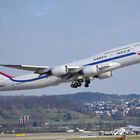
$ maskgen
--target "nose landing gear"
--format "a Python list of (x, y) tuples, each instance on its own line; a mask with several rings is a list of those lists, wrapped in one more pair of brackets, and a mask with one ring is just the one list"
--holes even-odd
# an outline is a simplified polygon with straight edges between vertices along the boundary
[(85, 85), (83, 85), (87, 88), (88, 86), (89, 88), (90, 80), (86, 80), (85, 83)]

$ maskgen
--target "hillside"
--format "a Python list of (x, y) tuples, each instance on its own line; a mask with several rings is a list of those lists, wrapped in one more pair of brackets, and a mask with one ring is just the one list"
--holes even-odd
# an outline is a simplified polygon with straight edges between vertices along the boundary
[(82, 104), (86, 102), (92, 102), (107, 101), (111, 100), (130, 99), (140, 99), (140, 95), (136, 94), (124, 95), (106, 94), (102, 93), (97, 93), (84, 92), (80, 93), (63, 95), (56, 95), (32, 96), (0, 96), (0, 108), (5, 109), (13, 109), (15, 108), (20, 109), (39, 108), (37, 107), (48, 108), (52, 108), (50, 107), (59, 108), (65, 108), (70, 109), (74, 107), (75, 109), (79, 107), (79, 105), (81, 109)]
[(99, 120), (95, 117), (94, 110), (90, 110), (84, 106), (84, 103), (91, 103), (95, 102), (104, 101), (126, 99), (140, 99), (140, 95), (135, 94), (127, 95), (119, 95), (99, 93), (90, 93), (86, 92), (84, 93), (80, 93), (64, 95), (56, 95), (46, 96), (48, 95), (40, 96), (0, 96), (0, 124), (18, 124), (19, 122), (19, 118), (24, 116), (25, 115), (31, 116), (30, 117), (30, 124), (34, 124), (32, 123), (36, 122), (39, 124), (46, 123), (44, 122), (59, 124), (67, 123), (71, 124), (75, 124), (79, 123), (81, 124), (86, 122), (87, 123), (97, 123)]
[(95, 93), (93, 92), (82, 92), (80, 93), (72, 94), (64, 95), (60, 95), (54, 96), (52, 97), (57, 97), (57, 99), (69, 99), (78, 101), (83, 102), (90, 102), (105, 101), (112, 100), (116, 99), (114, 100), (119, 99), (117, 100), (124, 99), (139, 99), (140, 97), (140, 95), (136, 94), (122, 95), (112, 94), (108, 94), (96, 92)]

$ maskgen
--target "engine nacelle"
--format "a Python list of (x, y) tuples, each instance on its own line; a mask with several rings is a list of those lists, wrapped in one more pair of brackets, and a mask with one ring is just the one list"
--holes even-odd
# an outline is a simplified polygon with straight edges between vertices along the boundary
[(68, 74), (68, 69), (66, 65), (61, 65), (63, 66), (58, 66), (54, 67), (51, 71), (51, 74), (54, 76), (58, 76), (56, 77), (62, 76)]
[(86, 66), (82, 71), (82, 72), (84, 75), (89, 77), (90, 76), (96, 76), (98, 73), (98, 67), (94, 66)]
[(112, 71), (108, 71), (110, 72), (106, 72), (98, 75), (97, 78), (102, 79), (106, 79), (112, 77)]

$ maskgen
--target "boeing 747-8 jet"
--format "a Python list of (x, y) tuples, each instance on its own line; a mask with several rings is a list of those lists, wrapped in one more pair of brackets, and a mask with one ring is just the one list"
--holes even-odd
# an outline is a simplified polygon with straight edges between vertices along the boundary
[(134, 43), (107, 51), (91, 57), (87, 59), (78, 61), (53, 67), (43, 66), (21, 65), (13, 65), (1, 64), (0, 66), (8, 67), (23, 70), (32, 71), (32, 73), (30, 74), (15, 77), (4, 73), (5, 72), (0, 72), (0, 91), (19, 90), (35, 89), (40, 88), (51, 86), (55, 86), (60, 84), (63, 83), (71, 82), (71, 86), (72, 88), (76, 88), (80, 87), (84, 84), (85, 87), (88, 87), (92, 80), (96, 79), (104, 79), (112, 77), (112, 71), (117, 69), (131, 65), (138, 63), (140, 63), (140, 43)]

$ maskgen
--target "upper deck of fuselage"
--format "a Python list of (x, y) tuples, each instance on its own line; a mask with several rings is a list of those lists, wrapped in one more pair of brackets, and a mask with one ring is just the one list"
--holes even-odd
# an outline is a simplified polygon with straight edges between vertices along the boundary
[(139, 50), (140, 52), (140, 42), (135, 43), (131, 44), (130, 44), (123, 46), (112, 49), (98, 54), (86, 59), (75, 61), (65, 65), (72, 66), (82, 66), (87, 65), (91, 63), (94, 63), (92, 64), (100, 62), (104, 62), (104, 60), (110, 59), (112, 58), (121, 56), (131, 54), (129, 53), (133, 53)]
[(110, 54), (116, 52), (123, 51), (127, 49), (134, 49), (138, 47), (140, 48), (140, 42), (135, 43), (131, 44), (130, 44), (123, 46), (112, 49), (104, 52), (104, 54)]

